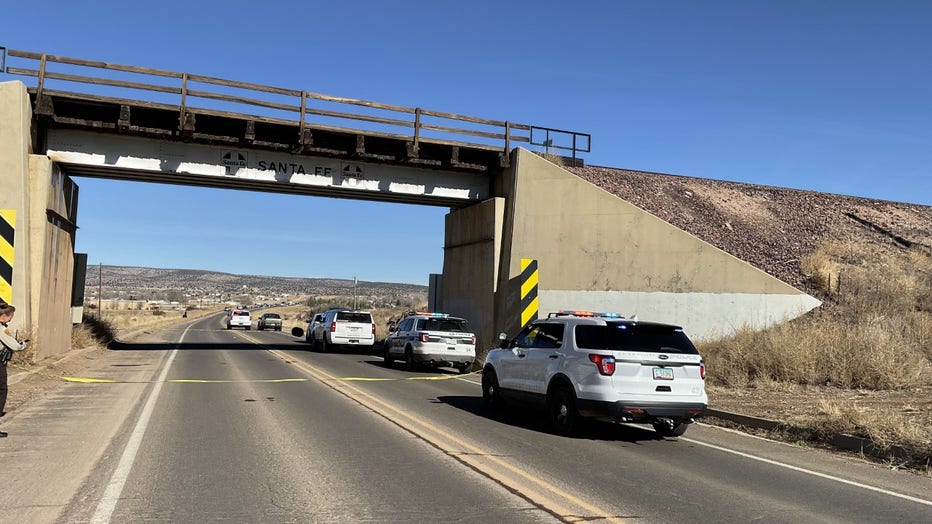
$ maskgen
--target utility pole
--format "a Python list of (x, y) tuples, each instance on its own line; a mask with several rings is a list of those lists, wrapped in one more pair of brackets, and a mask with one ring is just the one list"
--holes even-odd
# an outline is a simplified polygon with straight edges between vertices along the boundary
[(355, 310), (358, 309), (357, 304), (357, 278), (358, 277), (354, 276), (354, 305), (353, 309)]
[(98, 318), (102, 318), (101, 297), (102, 299), (102, 263), (99, 262), (98, 285)]

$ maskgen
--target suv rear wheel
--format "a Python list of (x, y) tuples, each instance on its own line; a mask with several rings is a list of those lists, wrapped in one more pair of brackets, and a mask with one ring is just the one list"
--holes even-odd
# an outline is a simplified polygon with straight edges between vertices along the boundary
[(552, 426), (556, 433), (566, 436), (572, 435), (576, 431), (579, 420), (579, 415), (576, 409), (575, 398), (572, 391), (566, 385), (558, 385), (553, 388), (550, 393), (547, 404)]
[(387, 368), (392, 368), (394, 363), (394, 361), (393, 357), (391, 357), (390, 353), (387, 347), (385, 348), (384, 349), (384, 366)]

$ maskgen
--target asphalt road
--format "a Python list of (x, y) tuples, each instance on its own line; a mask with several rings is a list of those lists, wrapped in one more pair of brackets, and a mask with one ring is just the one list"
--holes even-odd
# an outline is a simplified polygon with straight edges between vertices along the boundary
[(791, 446), (697, 424), (679, 439), (658, 439), (648, 427), (592, 424), (577, 439), (550, 435), (542, 414), (514, 409), (500, 415), (487, 412), (480, 401), (479, 375), (457, 375), (453, 370), (413, 372), (385, 368), (380, 357), (363, 354), (319, 354), (284, 332), (226, 331), (216, 316), (161, 333), (163, 342), (125, 344), (107, 353), (107, 366), (98, 372), (118, 382), (75, 386), (86, 403), (122, 390), (123, 409), (99, 407), (116, 428), (85, 471), (72, 467), (67, 502), (55, 511), (58, 522), (579, 522), (932, 522), (932, 480), (827, 452)]

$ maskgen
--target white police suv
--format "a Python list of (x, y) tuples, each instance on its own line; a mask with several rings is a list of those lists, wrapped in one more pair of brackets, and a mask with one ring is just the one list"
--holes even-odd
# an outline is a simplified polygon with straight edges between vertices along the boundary
[(445, 366), (457, 368), (461, 374), (471, 370), (476, 358), (475, 349), (476, 338), (465, 319), (454, 317), (444, 313), (426, 312), (413, 312), (402, 319), (384, 341), (384, 361), (386, 367), (391, 367), (395, 360), (404, 360), (406, 369), (410, 371), (419, 364), (435, 367)]
[(708, 403), (705, 387), (705, 363), (681, 327), (671, 325), (624, 318), (617, 314), (582, 311), (560, 311), (531, 323), (510, 341), (502, 334), (502, 347), (491, 350), (486, 359), (482, 374), (483, 399), (487, 406), (496, 409), (508, 403), (527, 402), (545, 406), (556, 433), (571, 434), (577, 429), (581, 417), (613, 422), (650, 423), (660, 436), (681, 436), (694, 419), (703, 415)]
[(251, 329), (252, 322), (249, 310), (239, 309), (228, 311), (226, 327), (229, 330), (235, 327), (243, 328), (247, 330)]

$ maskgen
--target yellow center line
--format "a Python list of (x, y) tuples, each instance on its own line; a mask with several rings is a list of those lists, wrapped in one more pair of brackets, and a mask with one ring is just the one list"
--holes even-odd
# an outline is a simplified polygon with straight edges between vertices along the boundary
[[(266, 346), (270, 353), (294, 365), (311, 376), (327, 384), (336, 391), (370, 409), (464, 464), (561, 519), (570, 522), (598, 519), (610, 522), (623, 522), (619, 517), (609, 514), (556, 486), (526, 472), (524, 468), (492, 454), (486, 450), (449, 433), (434, 425), (352, 385), (348, 382), (303, 362), (296, 361), (284, 353)], [(561, 500), (587, 512), (584, 516), (569, 508)], [(496, 466), (509, 472), (514, 476), (509, 476), (491, 467)], [(409, 424), (403, 424), (398, 417), (408, 420)]]
[(118, 381), (103, 379), (84, 378), (80, 377), (61, 376), (60, 378), (65, 381), (71, 382), (86, 383), (118, 383)]

